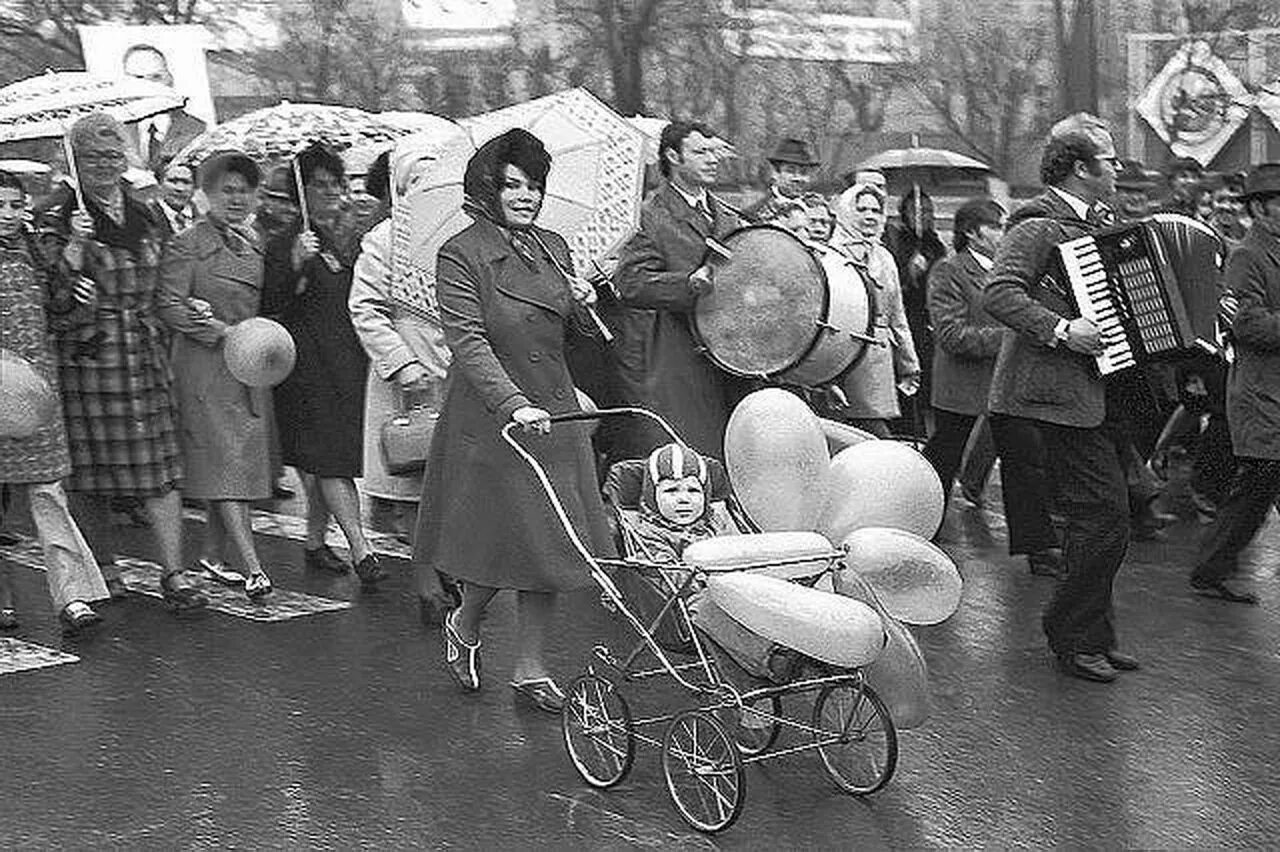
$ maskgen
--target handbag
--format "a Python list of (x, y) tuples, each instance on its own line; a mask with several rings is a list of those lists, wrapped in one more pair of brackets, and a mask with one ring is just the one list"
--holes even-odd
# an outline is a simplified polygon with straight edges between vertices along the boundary
[(393, 385), (395, 409), (389, 418), (382, 423), (380, 433), (380, 447), (384, 465), (388, 473), (394, 476), (417, 475), (425, 470), (427, 457), (439, 414), (437, 404), (438, 395), (435, 391), (412, 394), (407, 394), (397, 385)]

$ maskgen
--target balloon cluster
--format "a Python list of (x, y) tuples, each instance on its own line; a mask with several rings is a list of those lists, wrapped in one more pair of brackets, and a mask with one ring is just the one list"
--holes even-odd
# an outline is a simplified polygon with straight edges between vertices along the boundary
[(803, 588), (778, 577), (717, 575), (709, 587), (721, 607), (770, 639), (835, 665), (862, 665), (872, 686), (888, 705), (897, 727), (907, 729), (923, 723), (929, 712), (927, 665), (907, 624), (926, 625), (942, 622), (959, 608), (962, 580), (952, 558), (930, 542), (942, 522), (944, 501), (941, 483), (929, 462), (917, 450), (899, 442), (879, 440), (855, 428), (819, 418), (798, 396), (779, 389), (765, 389), (748, 395), (732, 413), (725, 435), (725, 463), (739, 504), (761, 531), (810, 531), (837, 545), (846, 552), (827, 587)]

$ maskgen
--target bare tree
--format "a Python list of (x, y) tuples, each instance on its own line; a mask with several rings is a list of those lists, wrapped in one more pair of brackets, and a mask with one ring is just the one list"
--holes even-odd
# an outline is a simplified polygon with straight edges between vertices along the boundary
[(921, 33), (920, 60), (905, 64), (895, 71), (900, 83), (915, 89), (934, 113), (940, 124), (973, 154), (989, 163), (999, 173), (1009, 174), (1021, 146), (1044, 130), (1050, 107), (1052, 57), (1043, 27), (1002, 14), (982, 14), (960, 0), (941, 3), (936, 21)]

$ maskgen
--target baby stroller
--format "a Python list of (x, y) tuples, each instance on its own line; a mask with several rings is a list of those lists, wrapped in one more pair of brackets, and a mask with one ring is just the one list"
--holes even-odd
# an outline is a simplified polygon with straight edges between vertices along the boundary
[[(635, 552), (628, 528), (634, 470), (612, 469), (607, 490), (618, 525), (621, 559), (598, 558), (585, 548), (539, 462), (518, 443), (508, 423), (502, 436), (534, 471), (566, 533), (602, 591), (602, 599), (634, 633), (635, 641), (624, 653), (598, 643), (584, 673), (569, 684), (562, 719), (563, 740), (570, 759), (586, 783), (601, 789), (621, 784), (633, 765), (637, 742), (659, 748), (668, 795), (683, 819), (701, 832), (719, 832), (734, 824), (745, 803), (746, 765), (807, 751), (816, 751), (827, 774), (845, 792), (855, 795), (873, 794), (891, 780), (897, 761), (897, 734), (887, 708), (866, 681), (862, 668), (839, 666), (791, 651), (794, 664), (783, 682), (729, 676), (730, 661), (691, 613), (690, 603), (714, 574), (767, 569), (793, 577), (813, 578), (832, 569), (845, 554), (815, 534), (793, 553), (775, 553), (754, 562), (738, 545), (787, 533), (745, 537), (727, 543), (736, 553), (727, 559), (692, 560), (675, 563), (653, 563)], [(676, 709), (644, 715), (633, 714), (629, 695), (662, 678), (677, 685), (689, 701)], [(660, 416), (637, 407), (552, 416), (552, 424), (617, 416), (639, 416), (653, 419), (678, 443), (680, 438)], [(735, 504), (722, 468), (711, 474), (711, 502), (719, 498), (738, 529), (750, 529)], [(837, 596), (804, 590), (812, 595), (853, 603)], [(786, 618), (785, 604), (769, 615)]]

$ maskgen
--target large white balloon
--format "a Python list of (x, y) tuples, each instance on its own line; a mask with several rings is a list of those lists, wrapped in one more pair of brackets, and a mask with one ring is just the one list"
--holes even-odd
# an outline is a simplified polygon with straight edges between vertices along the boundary
[(42, 427), (51, 423), (58, 415), (58, 397), (52, 386), (28, 361), (12, 351), (0, 349), (0, 437), (17, 438), (29, 437)]
[(224, 344), (224, 357), (230, 373), (240, 382), (251, 387), (271, 387), (284, 381), (293, 369), (296, 358), (296, 351), (293, 339), (285, 327), (275, 321), (262, 317), (252, 317), (235, 324), (227, 332)]
[(830, 462), (831, 475), (828, 485), (828, 501), (817, 529), (833, 541), (842, 541), (850, 532), (863, 527), (890, 527), (906, 530), (930, 539), (937, 531), (943, 518), (944, 504), (941, 482), (931, 464), (916, 450), (900, 442), (877, 439), (851, 446), (839, 452)]
[(846, 594), (850, 575), (856, 575), (873, 588), (879, 601), (891, 616), (909, 624), (936, 624), (948, 618), (958, 609), (962, 590), (962, 579), (954, 562), (943, 550), (921, 537), (905, 531), (886, 528), (861, 528), (850, 533), (843, 542), (847, 552), (845, 563), (835, 573), (835, 591)]
[(751, 393), (736, 407), (727, 425), (725, 439), (725, 461), (731, 483), (738, 500), (749, 517), (764, 531), (815, 530), (826, 501), (830, 464), (826, 441), (817, 417), (805, 402), (793, 394), (776, 387)]
[(864, 666), (875, 660), (884, 647), (885, 639), (881, 618), (870, 606), (850, 598), (816, 590), (780, 579), (750, 572), (708, 576), (708, 590), (712, 600), (734, 619), (750, 630), (771, 641), (832, 665), (850, 668)]
[(692, 543), (683, 552), (682, 559), (687, 565), (711, 572), (748, 570), (783, 579), (793, 579), (814, 577), (828, 570), (839, 557), (839, 553), (826, 538), (817, 533), (808, 531), (794, 531), (722, 536), (717, 536)]

